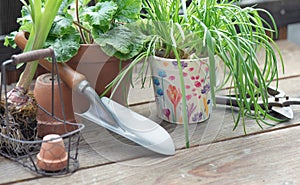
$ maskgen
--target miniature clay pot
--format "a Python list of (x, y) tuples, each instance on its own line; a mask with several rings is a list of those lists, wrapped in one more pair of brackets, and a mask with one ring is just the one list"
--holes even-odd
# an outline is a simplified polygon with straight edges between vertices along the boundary
[(59, 135), (55, 134), (50, 134), (43, 137), (43, 142), (41, 146), (40, 152), (37, 155), (37, 166), (41, 169), (47, 171), (57, 171), (62, 170), (67, 167), (68, 161), (68, 155), (65, 149), (64, 143), (62, 138)]
[[(39, 138), (49, 134), (57, 134), (61, 135), (74, 130), (77, 129), (77, 126), (64, 123), (60, 122), (53, 118), (54, 116), (62, 120), (73, 123), (75, 122), (75, 119), (72, 104), (72, 92), (70, 88), (60, 79), (60, 85), (62, 92), (62, 97), (60, 97), (59, 88), (58, 83), (56, 79), (54, 79), (54, 94), (52, 95), (52, 73), (47, 73), (39, 76), (36, 81), (34, 89), (34, 96), (38, 104), (48, 112), (47, 113), (40, 109), (38, 109), (38, 113), (36, 118), (38, 123), (37, 129)], [(62, 101), (64, 105), (65, 118), (64, 119), (62, 107)], [(52, 115), (52, 107), (53, 105), (53, 117)], [(52, 96), (54, 100), (52, 105)]]

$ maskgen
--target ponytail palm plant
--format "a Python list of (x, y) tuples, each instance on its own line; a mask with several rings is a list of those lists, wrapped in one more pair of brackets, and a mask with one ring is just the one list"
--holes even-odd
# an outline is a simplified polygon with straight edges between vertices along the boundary
[[(242, 122), (246, 134), (244, 118), (249, 116), (255, 119), (258, 125), (262, 128), (261, 123), (269, 124), (274, 121), (283, 121), (268, 114), (268, 95), (266, 90), (268, 85), (274, 80), (278, 79), (278, 65), (283, 65), (283, 61), (280, 52), (272, 39), (274, 34), (277, 35), (277, 32), (274, 19), (266, 10), (252, 7), (241, 8), (238, 4), (240, 2), (236, 0), (191, 0), (188, 7), (185, 0), (143, 0), (143, 7), (146, 13), (141, 17), (141, 21), (138, 23), (139, 31), (150, 38), (145, 45), (144, 51), (134, 60), (129, 68), (132, 67), (142, 59), (160, 53), (157, 51), (163, 51), (163, 57), (176, 58), (179, 64), (180, 59), (190, 55), (189, 51), (196, 51), (195, 43), (200, 42), (202, 53), (209, 57), (211, 90), (212, 96), (214, 100), (216, 89), (215, 60), (215, 56), (220, 57), (225, 67), (225, 73), (223, 85), (230, 85), (230, 94), (238, 98), (239, 109), (236, 117), (233, 113), (234, 123), (234, 129)], [(258, 50), (263, 50), (265, 54), (265, 60), (259, 61), (257, 54)], [(272, 21), (271, 23), (266, 22), (259, 14), (264, 13), (268, 15)], [(187, 148), (188, 146), (187, 119), (184, 120)], [(113, 83), (116, 83), (130, 69), (127, 69), (117, 77)], [(264, 101), (263, 107), (258, 104), (259, 97)], [(185, 95), (182, 91), (183, 105), (181, 106), (185, 107)], [(183, 108), (183, 115), (187, 116), (186, 110)], [(182, 72), (181, 65), (178, 65), (180, 71)], [(192, 39), (186, 39), (192, 34)], [(276, 56), (277, 52), (279, 55), (279, 60)], [(267, 35), (268, 31), (272, 35)], [(145, 64), (148, 60), (143, 60)]]
[[(235, 0), (192, 0), (189, 6), (186, 7), (185, 1), (164, 1), (164, 3), (157, 0), (149, 0), (144, 2), (146, 9), (149, 14), (148, 19), (158, 21), (172, 21), (179, 25), (184, 29), (198, 36), (198, 40), (203, 40), (203, 46), (207, 48), (207, 53), (210, 60), (211, 92), (214, 98), (216, 81), (215, 74), (215, 60), (214, 55), (219, 56), (223, 62), (226, 69), (226, 74), (224, 84), (228, 83), (232, 86), (230, 93), (234, 94), (239, 99), (238, 103), (239, 107), (238, 117), (234, 116), (235, 122), (234, 129), (240, 122), (244, 123), (244, 118), (247, 115), (255, 119), (260, 127), (260, 123), (270, 123), (266, 120), (281, 121), (268, 114), (268, 100), (267, 87), (272, 81), (278, 77), (278, 65), (283, 65), (283, 61), (280, 52), (272, 38), (272, 34), (269, 36), (266, 32), (277, 34), (277, 30), (272, 30), (272, 27), (276, 28), (274, 19), (266, 10), (250, 7), (242, 8), (238, 5), (239, 1)], [(259, 61), (257, 55), (258, 50), (263, 50), (265, 54), (265, 61)], [(260, 12), (268, 15), (272, 21), (271, 25), (260, 16)], [(263, 108), (258, 104), (259, 96), (265, 103)], [(178, 15), (178, 6), (183, 13)], [(276, 57), (276, 53), (279, 53), (279, 61)], [(171, 43), (174, 48), (174, 43)], [(251, 108), (254, 107), (254, 112)]]
[[(218, 3), (217, 0), (193, 0), (187, 10), (186, 14), (188, 18), (188, 25), (194, 33), (198, 34), (204, 41), (207, 47), (214, 51), (215, 55), (218, 55), (223, 61), (227, 73), (225, 82), (229, 82), (233, 88), (229, 92), (234, 94), (239, 99), (238, 103), (239, 107), (239, 113), (237, 117), (234, 116), (235, 122), (235, 129), (242, 118), (244, 124), (244, 117), (247, 115), (255, 119), (260, 127), (260, 123), (270, 123), (266, 120), (281, 121), (268, 114), (268, 100), (267, 87), (273, 80), (278, 78), (278, 65), (283, 65), (283, 61), (280, 52), (272, 39), (273, 34), (277, 34), (277, 30), (272, 30), (272, 27), (276, 28), (275, 22), (271, 15), (266, 10), (257, 8), (250, 7), (242, 8), (238, 5), (239, 1), (233, 0), (223, 0)], [(264, 61), (259, 61), (257, 55), (258, 50), (263, 50), (265, 55)], [(271, 24), (265, 21), (260, 15), (260, 13), (267, 14), (272, 22)], [(259, 96), (264, 102), (263, 109), (258, 103)], [(277, 52), (279, 55), (279, 61), (276, 57)], [(251, 110), (253, 104), (254, 111)], [(267, 32), (271, 33), (270, 37)]]

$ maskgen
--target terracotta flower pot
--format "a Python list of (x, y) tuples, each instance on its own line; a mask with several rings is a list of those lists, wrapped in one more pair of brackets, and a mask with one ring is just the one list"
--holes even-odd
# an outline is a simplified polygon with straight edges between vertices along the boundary
[(37, 166), (41, 169), (47, 171), (58, 171), (63, 169), (67, 167), (68, 161), (68, 155), (65, 149), (64, 143), (62, 138), (58, 135), (54, 134), (49, 134), (51, 135), (46, 135), (43, 139), (44, 142), (42, 143), (40, 151), (37, 155)]
[[(131, 61), (121, 61), (115, 57), (110, 57), (105, 54), (101, 49), (99, 45), (95, 44), (84, 44), (80, 46), (77, 54), (67, 62), (69, 66), (78, 72), (86, 76), (91, 85), (96, 91), (100, 95), (102, 94), (108, 84), (117, 76), (121, 69), (127, 66)], [(112, 99), (121, 104), (126, 106), (130, 83), (129, 77), (125, 77), (121, 84), (117, 90)], [(84, 112), (88, 108), (89, 102), (85, 97), (80, 95), (73, 92), (72, 95), (73, 110), (76, 112)], [(27, 42), (27, 38), (25, 32), (21, 32), (16, 35), (15, 41), (18, 46), (23, 50)], [(43, 74), (48, 71), (39, 66), (37, 73), (37, 75)], [(112, 91), (109, 91), (105, 96), (110, 96)]]
[[(69, 61), (67, 63), (70, 67), (74, 69), (81, 74), (85, 75), (90, 84), (96, 91), (99, 96), (105, 91), (107, 85), (119, 74), (120, 70), (129, 65), (130, 61), (121, 61), (114, 57), (110, 57), (105, 54), (101, 49), (99, 45), (93, 44), (84, 44), (80, 46), (77, 54)], [(129, 76), (125, 77), (121, 84), (117, 89), (112, 99), (121, 104), (127, 106), (127, 101), (130, 84)], [(89, 102), (85, 97), (76, 93), (73, 93), (73, 108), (75, 112), (83, 112), (87, 110)], [(108, 98), (111, 94), (110, 90), (106, 95)]]
[[(60, 81), (60, 85), (62, 92), (62, 97), (60, 97), (58, 82), (57, 80), (52, 78), (52, 73), (46, 73), (39, 76), (36, 81), (34, 89), (34, 96), (37, 102), (41, 107), (47, 111), (47, 113), (40, 109), (38, 111), (36, 119), (38, 123), (37, 128), (38, 136), (42, 137), (48, 134), (57, 134), (61, 135), (74, 130), (77, 129), (77, 126), (64, 123), (60, 122), (53, 118), (53, 116), (65, 121), (73, 123), (76, 122), (75, 120), (72, 103), (72, 90), (62, 81)], [(54, 93), (52, 96), (52, 81), (54, 80)], [(64, 113), (62, 107), (62, 102), (64, 105)], [(52, 98), (53, 96), (53, 106), (52, 103)]]

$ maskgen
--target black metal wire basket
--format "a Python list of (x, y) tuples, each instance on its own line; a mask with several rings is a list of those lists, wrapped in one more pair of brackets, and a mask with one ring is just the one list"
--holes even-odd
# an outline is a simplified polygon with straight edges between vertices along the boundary
[[(57, 65), (54, 53), (52, 49), (48, 48), (29, 52), (18, 55), (14, 55), (11, 59), (2, 63), (1, 74), (1, 96), (0, 119), (0, 154), (3, 156), (19, 163), (37, 174), (51, 176), (68, 174), (77, 170), (79, 166), (78, 156), (80, 136), (80, 132), (84, 127), (84, 125), (80, 123), (73, 123), (58, 118), (54, 116), (53, 112), (49, 112), (35, 102), (34, 97), (27, 100), (30, 105), (30, 112), (32, 108), (37, 112), (42, 112), (49, 115), (52, 119), (48, 124), (60, 122), (66, 130), (63, 134), (57, 134), (54, 129), (53, 132), (40, 139), (37, 133), (37, 121), (34, 117), (26, 116), (28, 110), (20, 110), (20, 114), (15, 108), (11, 108), (9, 96), (13, 90), (8, 91), (8, 89), (6, 82), (6, 70), (8, 66), (32, 61), (47, 57), (52, 57), (52, 77), (58, 81), (60, 96), (59, 98), (62, 99), (59, 75), (54, 73), (57, 71)], [(62, 114), (64, 114), (64, 106), (62, 102)], [(52, 88), (54, 88), (54, 81), (52, 84)], [(17, 114), (22, 116), (15, 116), (17, 111)], [(55, 106), (51, 109), (54, 110)]]

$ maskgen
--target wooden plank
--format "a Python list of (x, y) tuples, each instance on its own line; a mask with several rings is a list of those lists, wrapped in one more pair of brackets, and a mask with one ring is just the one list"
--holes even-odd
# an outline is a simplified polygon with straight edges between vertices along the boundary
[[(300, 71), (298, 65), (298, 60), (300, 56), (300, 46), (297, 45), (291, 42), (289, 42), (285, 40), (278, 40), (280, 41), (276, 41), (276, 43), (281, 52), (284, 62), (285, 66), (284, 71), (280, 63), (278, 63), (279, 74), (279, 78), (286, 78), (295, 76), (300, 75)], [(264, 58), (263, 54), (259, 52), (258, 56), (261, 60)]]
[[(24, 167), (20, 164), (16, 162), (10, 160), (3, 157), (0, 157), (0, 184), (5, 184), (10, 182), (19, 181), (25, 181), (29, 179), (35, 179), (40, 177), (41, 176), (37, 174)], [(97, 165), (98, 164), (102, 164), (109, 163), (109, 161), (102, 157), (98, 154), (87, 144), (82, 140), (80, 143), (79, 156), (79, 163), (80, 167), (88, 168), (88, 167)], [(16, 174), (17, 171), (17, 176)]]
[(286, 40), (287, 38), (287, 26), (281, 26), (283, 27), (279, 27), (278, 30), (278, 36), (279, 34), (278, 39), (281, 40)]
[[(162, 158), (163, 156), (154, 153), (139, 146), (134, 143), (123, 138), (122, 137), (110, 132), (103, 128), (94, 124), (86, 122), (86, 126), (82, 133), (82, 137), (79, 148), (79, 162), (80, 166), (79, 169), (91, 168), (96, 166), (119, 162), (125, 161), (142, 157), (145, 159), (141, 164), (147, 164), (154, 158)], [(10, 160), (0, 157), (0, 184), (4, 183), (8, 183), (18, 181), (28, 181), (26, 180), (41, 178), (36, 174), (23, 167), (19, 164)], [(14, 174), (17, 170), (18, 175)]]
[[(140, 164), (148, 165), (156, 162), (154, 161), (165, 159), (164, 157), (155, 154), (127, 140), (109, 132), (101, 127), (95, 127), (95, 125), (89, 125), (86, 122), (87, 126), (82, 133), (83, 138), (86, 142), (82, 141), (80, 144), (79, 156), (80, 164), (80, 170), (86, 169), (118, 162), (119, 163), (135, 166), (135, 160), (128, 160), (141, 158)], [(200, 124), (194, 124), (189, 126), (192, 146), (197, 146), (205, 144), (209, 144), (220, 141), (229, 140), (233, 138), (244, 136), (243, 128), (241, 125), (234, 131), (232, 131), (233, 125), (232, 116), (230, 110), (219, 106), (214, 112), (209, 120)], [(292, 60), (296, 64), (297, 55), (297, 50), (294, 45), (287, 42), (279, 42), (280, 47), (284, 52), (284, 57), (288, 57), (286, 68), (289, 73), (286, 79), (280, 81), (280, 88), (286, 91), (290, 96), (299, 97), (299, 93), (300, 87), (296, 85), (300, 79), (297, 75), (299, 74), (298, 67), (289, 61)], [(178, 151), (185, 146), (184, 140), (183, 127), (182, 125), (174, 125), (163, 122), (157, 118), (155, 104), (151, 102), (150, 104), (138, 105), (132, 107), (132, 109), (145, 115), (162, 125), (171, 135)], [(0, 156), (0, 183), (4, 183), (16, 181), (24, 181), (39, 178), (22, 167)], [(300, 107), (296, 106), (292, 106), (295, 112), (295, 119), (272, 128), (264, 127), (269, 130), (269, 131), (278, 127), (288, 127), (292, 124), (296, 124), (300, 122)], [(154, 100), (150, 93), (153, 89), (146, 89), (142, 94), (137, 88), (137, 92), (133, 92), (131, 95), (135, 96), (136, 100)], [(254, 133), (262, 131), (254, 122), (253, 120), (246, 120), (248, 133)], [(17, 170), (18, 172), (18, 176), (14, 175)], [(290, 56), (289, 51), (293, 54)], [(140, 99), (141, 97), (145, 99)]]
[[(122, 161), (127, 164), (134, 165), (135, 161), (127, 161), (130, 159), (144, 158), (138, 163), (146, 165), (153, 162), (153, 160), (160, 160), (164, 157), (155, 154), (104, 129), (100, 127), (86, 123), (86, 127), (82, 133), (82, 139), (79, 152), (80, 169), (92, 168), (101, 165), (105, 165)], [(191, 146), (195, 146), (212, 143), (224, 140), (228, 140), (237, 137), (242, 137), (244, 134), (241, 124), (235, 131), (232, 132), (233, 124), (230, 111), (220, 107), (217, 111), (216, 109), (209, 121), (203, 123), (190, 125), (189, 129), (191, 138)], [(0, 157), (0, 183), (5, 183), (19, 180), (23, 180), (37, 178), (34, 174), (25, 169), (20, 165)], [(183, 126), (170, 124), (163, 122), (156, 117), (155, 108), (155, 104), (151, 103), (150, 105), (140, 105), (133, 107), (137, 111), (149, 116), (151, 119), (163, 125), (171, 135), (175, 143), (177, 149), (184, 148), (185, 144), (184, 141)], [(299, 93), (300, 87), (290, 88), (300, 80), (300, 78), (280, 80), (280, 87), (285, 90), (287, 94), (296, 97), (300, 97)], [(282, 127), (288, 127), (293, 124), (296, 124), (300, 122), (300, 106), (293, 106), (295, 115), (295, 119), (288, 122), (283, 123), (271, 128), (265, 127), (268, 131)], [(263, 131), (254, 123), (253, 119), (246, 122), (247, 126), (247, 130), (249, 134)], [(15, 175), (14, 171), (18, 171), (18, 176)]]
[[(244, 129), (241, 123), (233, 132), (234, 121), (232, 118), (231, 110), (229, 106), (223, 106), (217, 105), (217, 108), (213, 111), (209, 120), (205, 122), (198, 124), (194, 124), (189, 126), (190, 134), (192, 136), (191, 140), (191, 144), (193, 145), (227, 139), (228, 138), (236, 137), (244, 135)], [(177, 147), (178, 148), (184, 147), (183, 129), (183, 125), (173, 125), (161, 120), (157, 116), (155, 102), (143, 105), (138, 105), (131, 107), (133, 110), (138, 112), (160, 124), (167, 129), (172, 136)], [(299, 91), (300, 93), (300, 86), (293, 85), (299, 83), (300, 77), (289, 79), (279, 81), (279, 88), (283, 90), (291, 97), (300, 98)], [(264, 129), (274, 129), (278, 127), (282, 127), (300, 123), (300, 105), (293, 105), (292, 108), (293, 109), (295, 118), (289, 121), (278, 124), (276, 127), (271, 127), (266, 125), (262, 125)], [(247, 134), (263, 131), (252, 119), (246, 119), (245, 121), (246, 127)], [(273, 83), (274, 87), (276, 85)]]
[(176, 155), (158, 160), (154, 160), (152, 164), (146, 166), (140, 164), (143, 158), (133, 160), (131, 164), (136, 165), (128, 165), (125, 163), (115, 163), (78, 171), (74, 175), (62, 178), (42, 178), (31, 181), (23, 182), (22, 184), (86, 184), (184, 184), (280, 184), (296, 184), (300, 183), (300, 179), (299, 175), (300, 171), (300, 142), (299, 138), (300, 126), (297, 127), (284, 129), (262, 134), (244, 137), (227, 141), (219, 142), (208, 145), (204, 145), (186, 150), (178, 151)]

